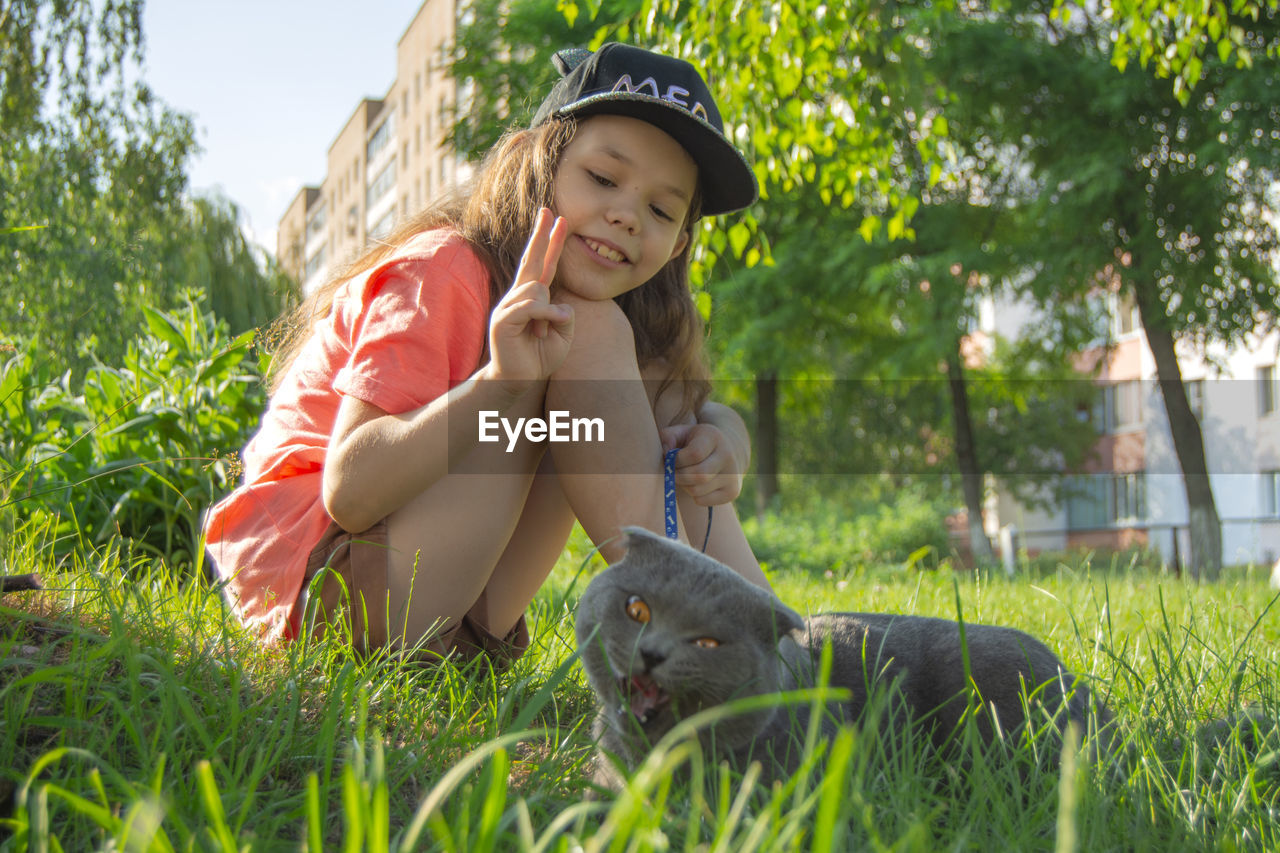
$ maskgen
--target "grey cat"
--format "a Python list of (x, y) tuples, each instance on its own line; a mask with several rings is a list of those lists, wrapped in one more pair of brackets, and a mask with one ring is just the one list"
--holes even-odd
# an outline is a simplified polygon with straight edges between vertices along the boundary
[[(729, 568), (691, 548), (639, 528), (626, 529), (627, 555), (591, 581), (580, 600), (575, 631), (584, 668), (601, 707), (593, 730), (603, 753), (615, 755), (633, 770), (679, 719), (738, 698), (814, 686), (822, 646), (829, 641), (834, 654), (830, 685), (850, 691), (850, 700), (829, 705), (821, 723), (824, 735), (832, 736), (840, 722), (858, 719), (875, 690), (889, 690), (889, 725), (899, 733), (924, 730), (937, 748), (945, 748), (967, 708), (963, 645), (967, 645), (970, 672), (987, 711), (977, 717), (981, 735), (991, 738), (994, 716), (1003, 732), (1025, 723), (1024, 697), (1033, 696), (1060, 723), (1065, 716), (1085, 726), (1089, 706), (1088, 693), (1044, 644), (1023, 632), (1010, 628), (965, 624), (962, 645), (960, 624), (945, 619), (873, 613), (827, 613), (803, 619), (769, 592), (746, 581)], [(804, 703), (738, 714), (699, 733), (705, 748), (743, 768), (750, 759), (762, 759), (766, 778), (795, 770), (808, 720), (809, 707)], [(600, 755), (596, 780), (612, 788), (619, 783), (607, 755)]]

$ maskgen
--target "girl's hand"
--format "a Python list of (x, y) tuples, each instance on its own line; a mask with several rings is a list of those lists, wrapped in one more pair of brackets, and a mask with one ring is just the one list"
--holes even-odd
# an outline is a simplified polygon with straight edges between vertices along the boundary
[(676, 457), (676, 484), (692, 497), (699, 506), (723, 505), (736, 499), (741, 492), (744, 474), (739, 463), (739, 455), (729, 437), (717, 426), (704, 422), (671, 426), (659, 431), (664, 451), (677, 447), (681, 448)]
[(573, 338), (573, 311), (570, 306), (551, 302), (549, 286), (554, 277), (567, 233), (563, 220), (544, 208), (540, 211), (511, 287), (494, 309), (489, 324), (490, 366), (493, 378), (519, 386), (546, 379), (564, 361)]

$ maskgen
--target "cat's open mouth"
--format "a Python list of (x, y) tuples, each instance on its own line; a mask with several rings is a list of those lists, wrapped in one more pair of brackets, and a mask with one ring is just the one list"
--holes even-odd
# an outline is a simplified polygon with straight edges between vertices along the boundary
[(641, 673), (621, 680), (621, 691), (628, 697), (630, 709), (641, 725), (646, 725), (669, 705), (671, 698), (650, 675)]

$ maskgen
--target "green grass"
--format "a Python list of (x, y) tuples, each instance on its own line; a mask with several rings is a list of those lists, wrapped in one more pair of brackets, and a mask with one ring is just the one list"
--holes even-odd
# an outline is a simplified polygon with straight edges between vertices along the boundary
[(1197, 725), (1254, 704), (1274, 727), (1280, 700), (1280, 613), (1261, 569), (1232, 569), (1217, 585), (1195, 586), (1139, 568), (1082, 558), (1017, 578), (815, 561), (792, 544), (768, 543), (772, 578), (782, 598), (801, 610), (882, 610), (944, 616), (1013, 625), (1045, 639), (1116, 711), (1127, 746), (1117, 761), (1093, 763), (1069, 746), (1062, 763), (1038, 761), (1035, 741), (1010, 742), (999, 761), (979, 753), (949, 765), (910, 744), (885, 743), (870, 727), (845, 729), (833, 742), (815, 744), (808, 764), (787, 783), (768, 789), (703, 761), (685, 740), (664, 742), (623, 792), (589, 798), (591, 696), (573, 656), (572, 609), (588, 575), (600, 569), (579, 535), (533, 606), (533, 648), (509, 671), (495, 676), (484, 667), (417, 669), (384, 661), (357, 662), (333, 642), (264, 648), (236, 626), (217, 594), (201, 584), (181, 584), (162, 562), (79, 548), (58, 566), (40, 527), (21, 524), (0, 550), (7, 572), (40, 571), (54, 590), (5, 596), (0, 614), (0, 849), (25, 850), (760, 850), (1098, 850), (1275, 849), (1280, 843), (1280, 766), (1276, 733), (1250, 746), (1238, 731), (1214, 747), (1195, 738)]

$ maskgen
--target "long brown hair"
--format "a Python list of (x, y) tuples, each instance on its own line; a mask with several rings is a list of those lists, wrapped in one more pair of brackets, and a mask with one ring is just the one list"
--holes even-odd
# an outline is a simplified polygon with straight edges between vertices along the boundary
[[(577, 131), (573, 119), (553, 119), (536, 127), (508, 132), (488, 153), (469, 186), (438, 201), (402, 223), (383, 242), (367, 250), (321, 286), (283, 321), (283, 332), (269, 372), (272, 393), (278, 389), (288, 369), (311, 335), (314, 322), (329, 315), (336, 292), (343, 283), (373, 268), (419, 232), (440, 228), (455, 229), (472, 247), (489, 272), (490, 311), (510, 287), (539, 209), (552, 206), (555, 177), (561, 155)], [(642, 366), (661, 359), (668, 369), (659, 391), (679, 382), (683, 414), (695, 413), (706, 399), (711, 386), (703, 352), (703, 325), (691, 295), (688, 273), (689, 246), (666, 264), (649, 282), (615, 298), (633, 326), (637, 357)], [(699, 214), (696, 197), (684, 226), (690, 231)]]

